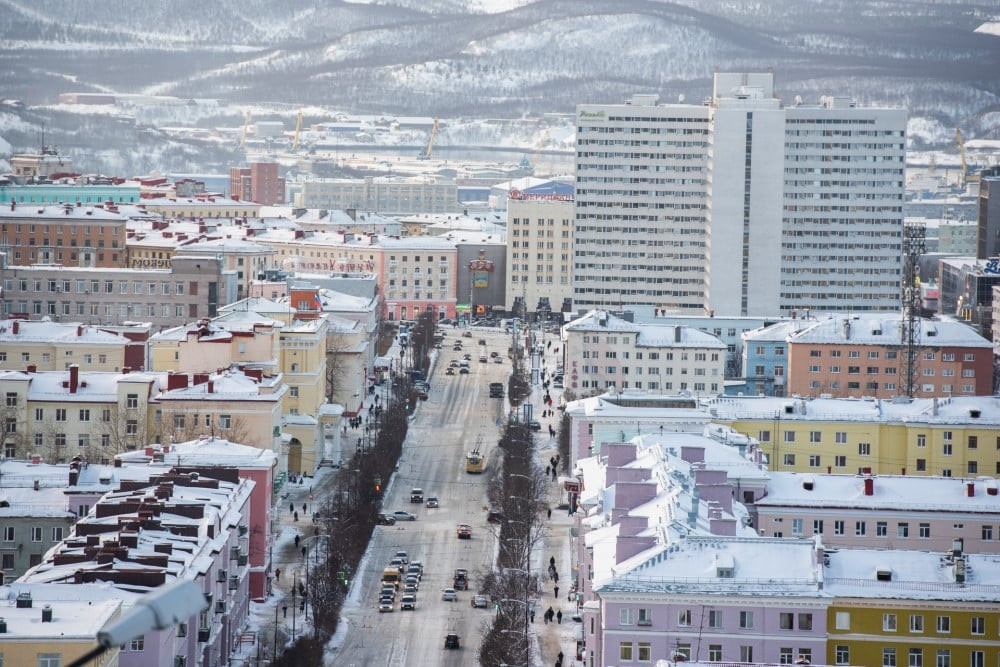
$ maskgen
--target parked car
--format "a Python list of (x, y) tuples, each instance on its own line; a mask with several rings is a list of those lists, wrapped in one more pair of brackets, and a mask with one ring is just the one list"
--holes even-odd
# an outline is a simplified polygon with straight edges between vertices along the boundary
[(474, 595), (471, 600), (471, 606), (474, 608), (486, 608), (488, 605), (488, 601), (485, 595)]
[(494, 351), (491, 352), (489, 356), (492, 358), (496, 358), (500, 357), (500, 356), (499, 352), (494, 350)]
[(442, 601), (457, 601), (457, 591), (453, 588), (444, 588), (442, 595)]
[(478, 344), (482, 346), (486, 346), (487, 344), (486, 340), (484, 339), (479, 339)]
[(402, 510), (398, 510), (393, 512), (391, 516), (397, 521), (414, 521), (418, 518), (413, 514)]

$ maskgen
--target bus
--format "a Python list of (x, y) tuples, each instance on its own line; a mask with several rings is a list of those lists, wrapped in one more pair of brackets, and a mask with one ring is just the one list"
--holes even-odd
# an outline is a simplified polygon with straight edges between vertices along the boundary
[(472, 474), (478, 474), (483, 472), (484, 468), (484, 458), (478, 448), (467, 454), (466, 461), (466, 472)]

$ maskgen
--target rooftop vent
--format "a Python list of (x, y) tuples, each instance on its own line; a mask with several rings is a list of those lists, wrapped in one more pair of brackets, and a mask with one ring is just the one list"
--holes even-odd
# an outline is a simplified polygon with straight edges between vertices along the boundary
[(891, 568), (885, 567), (880, 567), (876, 569), (876, 581), (883, 581), (887, 582), (892, 581), (892, 572)]

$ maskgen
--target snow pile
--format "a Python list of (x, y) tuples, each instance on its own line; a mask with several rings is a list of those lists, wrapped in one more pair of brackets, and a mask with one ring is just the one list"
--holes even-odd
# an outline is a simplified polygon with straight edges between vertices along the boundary
[(939, 145), (954, 142), (954, 130), (945, 126), (936, 119), (924, 117), (910, 117), (907, 124), (907, 136), (911, 145)]

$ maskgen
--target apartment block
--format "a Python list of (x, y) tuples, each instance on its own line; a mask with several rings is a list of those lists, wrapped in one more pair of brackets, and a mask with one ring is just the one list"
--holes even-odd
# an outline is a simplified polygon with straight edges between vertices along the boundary
[(32, 366), (37, 370), (46, 371), (67, 369), (71, 364), (76, 364), (81, 371), (119, 371), (128, 365), (126, 359), (138, 361), (137, 370), (142, 367), (144, 356), (144, 344), (134, 343), (119, 333), (99, 329), (81, 324), (34, 321), (22, 321), (15, 319), (0, 322), (0, 368), (14, 368)]
[(596, 394), (611, 388), (618, 390), (640, 389), (655, 392), (688, 393), (692, 395), (713, 395), (721, 393), (724, 377), (726, 345), (713, 335), (689, 327), (634, 324), (604, 311), (594, 310), (562, 327), (562, 335), (565, 372), (569, 387), (575, 391)]
[(68, 267), (122, 268), (126, 266), (125, 237), (126, 218), (113, 207), (104, 208), (67, 203), (60, 205), (20, 205), (12, 201), (8, 207), (0, 208), (0, 253), (4, 254), (6, 266), (28, 266), (34, 264), (52, 264)]
[[(803, 396), (861, 397), (870, 396), (889, 399), (904, 393), (905, 385), (903, 358), (906, 353), (900, 342), (902, 319), (898, 314), (886, 315), (854, 316), (841, 315), (819, 320), (812, 325), (788, 337), (788, 393)], [(917, 376), (914, 381), (914, 396), (927, 397), (955, 395), (984, 396), (993, 394), (993, 364), (992, 343), (958, 321), (920, 321), (917, 341)]]
[(906, 112), (900, 109), (863, 108), (844, 97), (822, 97), (817, 105), (783, 105), (776, 95), (771, 73), (716, 73), (712, 96), (705, 105), (659, 104), (656, 95), (635, 95), (623, 105), (578, 105), (574, 248), (575, 252), (574, 301), (584, 308), (644, 305), (677, 312), (715, 311), (721, 315), (778, 315), (806, 309), (874, 311), (894, 308), (898, 303), (903, 212)]
[(573, 202), (572, 187), (555, 184), (548, 187), (511, 191), (507, 204), (507, 264), (506, 310), (514, 312), (517, 301), (522, 304), (522, 312), (536, 312), (544, 301), (554, 313), (572, 306), (574, 253), (573, 246)]
[(456, 184), (453, 180), (433, 177), (366, 177), (362, 179), (332, 179), (303, 181), (300, 192), (295, 195), (296, 207), (313, 208), (371, 210), (383, 215), (404, 215), (416, 213), (452, 213), (460, 211)]

